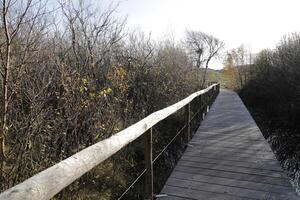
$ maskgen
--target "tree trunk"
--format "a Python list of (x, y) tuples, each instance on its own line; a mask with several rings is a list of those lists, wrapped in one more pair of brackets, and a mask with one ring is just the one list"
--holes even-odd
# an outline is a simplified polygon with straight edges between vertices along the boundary
[(210, 58), (206, 61), (206, 65), (205, 68), (203, 78), (201, 87), (204, 88), (206, 80), (206, 76), (209, 62), (211, 58)]
[(7, 133), (7, 123), (8, 101), (8, 84), (10, 67), (11, 55), (11, 36), (8, 29), (7, 18), (7, 10), (6, 1), (4, 0), (3, 1), (2, 15), (4, 32), (6, 41), (5, 40), (6, 46), (6, 53), (4, 62), (3, 66), (2, 89), (1, 110), (0, 123), (0, 156), (1, 160), (0, 165), (0, 175), (3, 179), (4, 178), (3, 173), (5, 169), (6, 156), (5, 153), (6, 149), (5, 148), (5, 140)]
[(201, 90), (202, 88), (202, 86), (200, 78), (200, 74), (201, 60), (201, 55), (199, 52), (196, 65), (197, 71), (197, 81), (199, 82), (199, 86)]
[[(0, 159), (1, 157), (0, 167), (1, 173), (0, 171), (0, 176), (3, 177), (3, 175), (6, 157), (5, 154), (5, 140), (7, 129), (7, 119), (8, 101), (8, 70), (7, 66), (9, 66), (9, 55), (5, 69), (4, 67), (4, 71), (2, 83), (2, 95), (1, 104), (2, 102), (1, 109), (2, 107), (1, 112), (0, 125), (1, 123), (0, 132)], [(11, 47), (7, 48), (10, 49), (10, 48)]]

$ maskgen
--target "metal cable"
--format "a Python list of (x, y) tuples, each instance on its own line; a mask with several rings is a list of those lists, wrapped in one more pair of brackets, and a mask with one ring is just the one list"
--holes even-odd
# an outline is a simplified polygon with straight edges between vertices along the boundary
[(190, 122), (195, 118), (198, 113), (202, 111), (202, 109), (199, 109), (193, 116), (190, 120)]
[[(186, 123), (176, 134), (172, 139), (162, 150), (158, 155), (154, 158), (152, 163), (155, 163), (156, 161), (166, 150), (173, 142), (182, 132), (187, 126)], [(132, 183), (122, 194), (118, 199), (118, 200), (122, 199), (125, 195), (140, 178), (144, 175), (147, 170), (145, 168), (143, 171)], [(202, 111), (202, 109), (199, 109), (193, 116), (191, 119), (189, 123), (195, 118), (198, 113)]]
[(181, 133), (186, 127), (186, 123), (177, 133), (173, 138), (163, 149), (155, 158), (154, 157), (153, 164), (162, 154), (172, 143), (177, 137), (177, 136), (181, 134)]
[[(162, 154), (171, 144), (186, 127), (186, 125), (184, 125), (177, 133), (172, 139), (164, 148), (155, 158), (153, 161), (153, 164)], [(144, 169), (142, 172), (131, 184), (122, 194), (118, 199), (119, 200), (121, 200), (125, 195), (132, 187), (145, 173), (148, 170)]]
[(122, 194), (118, 199), (119, 200), (123, 198), (124, 195), (125, 197), (125, 195), (132, 187), (145, 173), (147, 171), (145, 168), (143, 171), (132, 183)]

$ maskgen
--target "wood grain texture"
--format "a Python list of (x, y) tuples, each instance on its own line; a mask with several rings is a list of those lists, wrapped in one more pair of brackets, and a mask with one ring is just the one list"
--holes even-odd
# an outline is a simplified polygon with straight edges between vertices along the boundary
[(227, 199), (276, 199), (280, 200), (295, 199), (300, 199), (292, 187), (287, 177), (282, 170), (268, 144), (263, 137), (262, 134), (241, 100), (236, 93), (226, 90), (222, 90), (217, 98), (210, 111), (204, 120), (189, 144), (185, 152), (167, 181), (161, 193), (165, 193), (169, 196), (161, 199), (195, 199), (199, 200), (204, 199), (222, 200)]

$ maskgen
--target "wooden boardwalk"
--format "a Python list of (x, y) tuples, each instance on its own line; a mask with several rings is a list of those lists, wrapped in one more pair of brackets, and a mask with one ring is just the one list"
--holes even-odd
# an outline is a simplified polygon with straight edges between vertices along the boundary
[(161, 193), (167, 194), (169, 196), (162, 199), (179, 200), (185, 199), (222, 200), (251, 199), (276, 199), (280, 200), (295, 199), (300, 199), (296, 194), (288, 179), (282, 170), (274, 155), (259, 129), (239, 97), (236, 93), (226, 90), (222, 90), (213, 105), (211, 110), (190, 142), (186, 151), (178, 163), (165, 185)]

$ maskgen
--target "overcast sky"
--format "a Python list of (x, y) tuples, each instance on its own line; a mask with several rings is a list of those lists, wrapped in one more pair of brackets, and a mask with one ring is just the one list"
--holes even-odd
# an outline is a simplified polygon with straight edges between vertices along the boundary
[[(300, 32), (300, 0), (122, 0), (118, 11), (119, 15), (128, 17), (128, 26), (138, 26), (146, 32), (151, 32), (154, 38), (160, 38), (168, 34), (173, 33), (176, 39), (179, 40), (183, 38), (186, 29), (199, 30), (214, 35), (226, 43), (226, 49), (230, 49), (238, 46), (244, 44), (250, 47), (252, 52), (255, 53), (265, 48), (273, 48), (284, 34), (291, 32)], [(221, 64), (215, 63), (213, 68), (220, 68)], [(104, 0), (107, 2), (112, 2), (109, 0)]]

